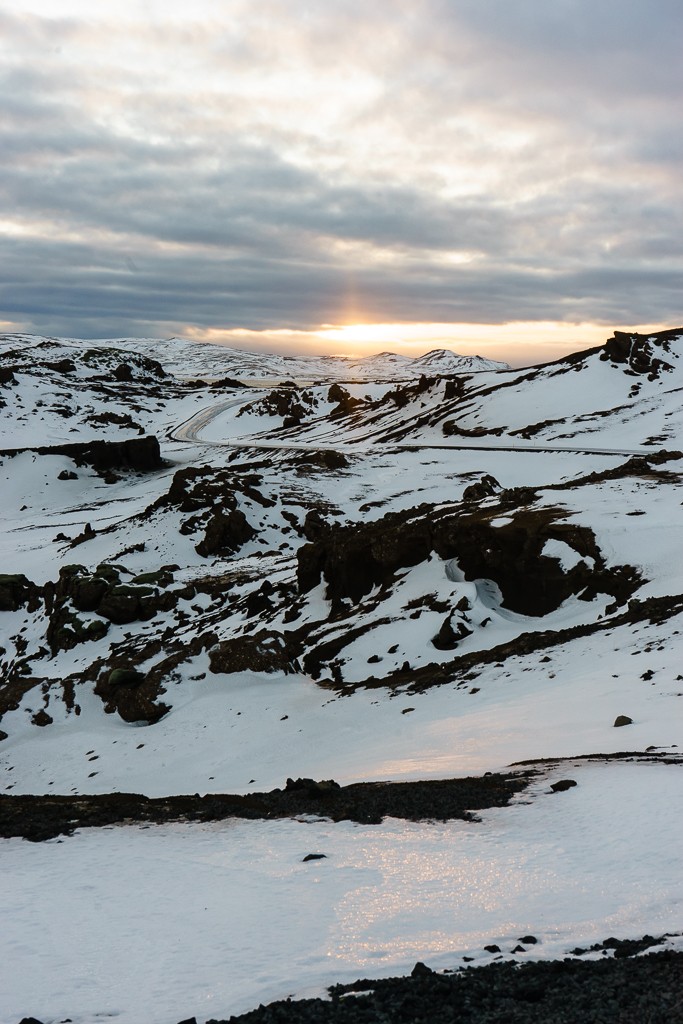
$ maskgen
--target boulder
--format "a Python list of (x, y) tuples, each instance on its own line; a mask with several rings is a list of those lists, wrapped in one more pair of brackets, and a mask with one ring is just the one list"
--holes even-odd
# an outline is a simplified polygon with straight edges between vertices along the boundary
[[(569, 789), (577, 786), (576, 781), (571, 779), (563, 779), (551, 784), (551, 791), (554, 793), (567, 791)], [(521, 941), (526, 941), (522, 939)]]
[(452, 650), (456, 648), (462, 639), (472, 634), (473, 630), (469, 628), (459, 617), (454, 618), (454, 613), (450, 613), (444, 620), (438, 633), (432, 639), (433, 646), (439, 650)]
[(484, 499), (495, 495), (501, 490), (501, 486), (495, 478), (488, 474), (484, 474), (479, 481), (465, 488), (463, 495), (463, 501), (480, 501)]
[(144, 681), (145, 677), (143, 673), (133, 668), (116, 668), (111, 671), (108, 677), (107, 684), (113, 689), (124, 687), (134, 688), (139, 686)]
[(113, 369), (112, 374), (117, 381), (124, 382), (129, 382), (133, 380), (133, 373), (130, 365), (126, 363), (121, 363)]
[(206, 556), (225, 553), (233, 553), (256, 534), (255, 530), (247, 520), (243, 512), (237, 508), (226, 513), (222, 512), (215, 513), (209, 520), (206, 527), (204, 539), (195, 547), (199, 555)]
[(103, 700), (107, 714), (117, 712), (124, 722), (154, 724), (170, 710), (170, 706), (156, 702), (161, 692), (161, 687), (133, 666), (125, 665), (112, 669), (99, 679), (95, 687), (95, 693)]
[(53, 718), (43, 709), (34, 714), (31, 720), (33, 724), (40, 727), (44, 727), (53, 723)]

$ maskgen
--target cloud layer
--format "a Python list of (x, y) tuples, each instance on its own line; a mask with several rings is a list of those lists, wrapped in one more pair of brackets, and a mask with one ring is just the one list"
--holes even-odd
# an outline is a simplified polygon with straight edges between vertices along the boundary
[(0, 0), (0, 319), (43, 333), (86, 336), (167, 334), (187, 329), (314, 330), (322, 324), (351, 322), (500, 323), (515, 321), (670, 324), (680, 321), (683, 224), (681, 106), (683, 95), (683, 10), (677, 0), (558, 0), (550, 6), (522, 0), (395, 0), (374, 12), (359, 0), (233, 0), (186, 3)]

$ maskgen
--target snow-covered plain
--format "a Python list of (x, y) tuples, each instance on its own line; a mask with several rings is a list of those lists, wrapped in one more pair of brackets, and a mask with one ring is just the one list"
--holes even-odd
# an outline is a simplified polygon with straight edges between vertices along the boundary
[[(683, 749), (683, 565), (680, 396), (683, 386), (682, 342), (656, 338), (622, 362), (593, 353), (577, 361), (527, 371), (424, 368), (432, 382), (389, 373), (331, 373), (320, 387), (234, 389), (186, 383), (156, 368), (155, 360), (189, 378), (323, 378), (323, 371), (243, 360), (183, 342), (65, 342), (11, 337), (0, 348), (12, 372), (1, 387), (2, 419), (0, 554), (6, 575), (25, 574), (40, 594), (0, 613), (1, 687), (0, 793), (143, 793), (150, 795), (268, 790), (296, 776), (352, 781), (444, 778), (500, 770), (514, 762), (649, 750), (652, 761), (573, 762), (552, 766), (510, 807), (480, 812), (480, 823), (351, 825), (317, 821), (104, 828), (37, 845), (1, 839), (3, 1024), (32, 1013), (43, 1021), (174, 1021), (230, 1015), (271, 999), (320, 991), (336, 981), (409, 970), (417, 959), (443, 969), (491, 959), (482, 946), (496, 942), (507, 957), (521, 935), (533, 933), (540, 943), (517, 957), (552, 957), (606, 938), (683, 932), (681, 764)], [(300, 583), (297, 559), (318, 528), (306, 520), (312, 509), (335, 532), (407, 523), (472, 522), (477, 543), (538, 535), (540, 558), (510, 563), (524, 592), (526, 570), (603, 575), (594, 594), (577, 586), (562, 599), (522, 612), (491, 578), (464, 576), (457, 558), (430, 550), (354, 597), (336, 594), (332, 569), (312, 588)], [(120, 588), (151, 595), (154, 611), (117, 623), (47, 591), (74, 562), (90, 584), (103, 564), (117, 567)], [(151, 472), (101, 474), (61, 450), (38, 455), (35, 447), (136, 437), (156, 434), (165, 461)], [(245, 641), (261, 628), (281, 637), (305, 637), (293, 670), (211, 670), (215, 644)], [(122, 664), (163, 679), (156, 697), (169, 710), (153, 724), (122, 718), (98, 687)], [(200, 551), (211, 518), (234, 506), (254, 529), (234, 550)], [(467, 627), (452, 648), (433, 645), (445, 615)], [(75, 613), (83, 627), (98, 626), (96, 639), (54, 640)], [(578, 786), (549, 796), (550, 781), (570, 776)], [(172, 583), (137, 583), (168, 565)], [(283, 426), (293, 401), (302, 404), (298, 425)], [(324, 861), (300, 863), (308, 852), (326, 853)], [(619, 714), (633, 719), (626, 729), (613, 727)], [(669, 448), (662, 462), (642, 459)]]
[[(18, 840), (3, 841), (0, 889), (5, 922), (1, 956), (6, 979), (0, 1021), (13, 1024), (29, 1013), (49, 1022), (68, 1017), (76, 1024), (112, 1018), (124, 1024), (168, 1024), (189, 1016), (223, 1018), (272, 999), (323, 993), (329, 982), (406, 973), (420, 959), (435, 969), (456, 969), (467, 955), (477, 964), (494, 959), (483, 947), (495, 943), (506, 957), (530, 933), (539, 941), (514, 956), (520, 960), (562, 957), (612, 935), (641, 935), (644, 921), (656, 934), (671, 933), (668, 947), (682, 948), (683, 893), (680, 880), (680, 822), (683, 815), (682, 770), (657, 765), (563, 765), (579, 783), (570, 791), (549, 795), (546, 780), (513, 806), (484, 812), (480, 823), (408, 823), (389, 818), (379, 827), (311, 821), (84, 829), (71, 838), (30, 845)], [(324, 853), (327, 859), (302, 863), (309, 852)]]

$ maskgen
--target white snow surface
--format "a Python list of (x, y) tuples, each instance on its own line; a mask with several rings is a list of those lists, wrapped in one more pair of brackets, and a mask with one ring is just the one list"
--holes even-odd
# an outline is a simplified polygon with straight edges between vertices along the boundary
[(388, 351), (364, 357), (330, 356), (291, 356), (245, 350), (226, 345), (194, 342), (178, 337), (163, 339), (124, 338), (92, 340), (53, 338), (16, 334), (0, 337), (0, 348), (27, 349), (47, 343), (54, 347), (93, 350), (113, 350), (135, 355), (143, 355), (162, 362), (169, 372), (182, 377), (228, 377), (276, 382), (290, 379), (317, 380), (360, 380), (411, 381), (425, 374), (447, 374), (509, 369), (509, 364), (479, 356), (463, 356), (449, 349), (435, 349), (415, 359)]
[[(85, 829), (67, 839), (38, 844), (9, 839), (1, 842), (0, 896), (4, 921), (0, 942), (4, 979), (0, 1022), (13, 1024), (29, 1013), (51, 1023), (68, 1017), (76, 1024), (96, 1024), (109, 1017), (123, 1024), (167, 1024), (188, 1017), (223, 1019), (272, 999), (323, 994), (329, 982), (407, 973), (418, 959), (436, 970), (463, 967), (463, 955), (483, 964), (493, 959), (483, 947), (494, 942), (508, 958), (520, 939), (532, 933), (539, 941), (513, 957), (520, 961), (564, 956), (577, 945), (585, 947), (610, 935), (640, 938), (645, 920), (656, 933), (672, 932), (668, 947), (682, 948), (683, 893), (680, 882), (680, 822), (683, 817), (682, 768), (614, 763), (563, 765), (579, 785), (551, 796), (545, 779), (510, 807), (481, 812), (481, 823), (411, 823), (390, 819), (375, 827), (315, 820)], [(309, 852), (324, 853), (326, 859), (302, 863)]]
[[(124, 565), (123, 581), (173, 564), (173, 587), (199, 586), (171, 612), (126, 625), (109, 624), (107, 636), (52, 653), (47, 649), (44, 611), (0, 611), (0, 663), (7, 678), (22, 680), (22, 659), (32, 659), (33, 683), (19, 688), (0, 723), (0, 793), (170, 793), (266, 791), (298, 776), (349, 781), (445, 778), (505, 769), (511, 762), (652, 749), (673, 759), (683, 751), (682, 615), (676, 602), (683, 592), (682, 462), (674, 456), (651, 471), (639, 464), (610, 478), (628, 458), (683, 447), (683, 365), (675, 346), (662, 351), (669, 368), (649, 376), (592, 356), (529, 371), (444, 369), (441, 354), (420, 370), (386, 354), (342, 374), (335, 360), (293, 364), (181, 341), (122, 340), (98, 343), (11, 336), (0, 347), (13, 353), (15, 383), (1, 389), (0, 449), (157, 435), (166, 464), (149, 475), (119, 474), (109, 482), (62, 452), (38, 455), (34, 449), (0, 457), (0, 557), (4, 570), (43, 585), (76, 561), (92, 573), (101, 562)], [(349, 825), (323, 821), (255, 822), (94, 829), (42, 844), (0, 840), (1, 960), (0, 1024), (14, 1024), (23, 1017), (91, 1024), (109, 1016), (124, 1023), (228, 1016), (272, 999), (320, 992), (335, 981), (405, 972), (419, 959), (436, 968), (457, 968), (465, 955), (486, 963), (483, 946), (494, 941), (506, 953), (528, 932), (541, 940), (519, 958), (556, 956), (606, 938), (683, 932), (681, 764), (569, 761), (552, 768), (508, 808), (480, 812), (480, 823)], [(172, 710), (149, 728), (106, 713), (94, 689), (99, 664), (131, 642), (189, 645), (205, 627), (226, 640), (262, 623), (248, 616), (240, 599), (263, 580), (294, 588), (302, 524), (311, 506), (335, 524), (369, 522), (419, 506), (458, 510), (466, 488), (492, 476), (497, 493), (475, 505), (494, 531), (514, 526), (519, 509), (500, 510), (498, 494), (517, 487), (533, 491), (521, 515), (551, 509), (562, 527), (588, 527), (607, 566), (632, 566), (639, 576), (634, 599), (658, 601), (661, 614), (616, 622), (628, 609), (603, 593), (575, 595), (538, 617), (508, 608), (493, 580), (464, 578), (455, 561), (431, 555), (333, 616), (324, 580), (306, 595), (297, 620), (278, 607), (263, 622), (282, 633), (306, 625), (326, 640), (360, 630), (343, 648), (341, 691), (320, 686), (305, 671), (211, 673), (206, 649), (189, 657), (168, 674), (162, 699)], [(178, 470), (257, 476), (256, 492), (235, 490), (237, 505), (257, 531), (234, 555), (201, 556), (195, 549), (202, 530), (181, 529), (189, 514), (161, 501)], [(415, 671), (541, 633), (600, 625), (535, 652), (482, 661), (468, 678), (414, 692), (406, 685), (380, 685), (407, 662)], [(306, 381), (307, 403), (301, 426), (283, 430), (283, 417), (268, 411), (275, 380)], [(567, 573), (596, 567), (567, 532), (548, 536), (542, 554)], [(469, 630), (454, 653), (431, 644), (445, 616), (466, 597)], [(262, 383), (241, 390), (182, 385), (175, 372), (187, 378), (243, 377)], [(330, 383), (341, 381), (356, 405), (349, 415), (331, 417)], [(348, 464), (334, 472), (301, 458), (343, 452)], [(462, 394), (447, 398), (442, 374), (462, 371)], [(223, 575), (230, 586), (216, 597), (200, 584)], [(549, 796), (549, 782), (569, 776), (576, 788)], [(131, 364), (132, 381), (114, 378), (121, 362)], [(68, 678), (77, 679), (72, 706), (63, 689)], [(54, 721), (40, 729), (33, 719), (43, 709)], [(407, 383), (406, 400), (391, 398), (399, 380)], [(94, 530), (87, 542), (71, 545), (88, 523)], [(308, 852), (326, 853), (324, 861), (300, 863)], [(619, 714), (634, 720), (627, 728), (613, 728)], [(163, 379), (149, 360), (159, 360), (170, 375)], [(437, 379), (421, 391), (420, 372)]]

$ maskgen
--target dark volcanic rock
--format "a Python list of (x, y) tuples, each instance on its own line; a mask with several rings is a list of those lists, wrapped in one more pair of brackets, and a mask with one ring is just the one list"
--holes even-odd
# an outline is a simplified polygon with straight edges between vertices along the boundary
[(44, 727), (53, 723), (53, 718), (43, 709), (34, 714), (31, 720), (33, 724), (40, 727)]
[[(490, 579), (500, 587), (505, 607), (522, 614), (539, 616), (554, 610), (573, 594), (590, 601), (599, 592), (613, 594), (620, 602), (631, 596), (639, 581), (637, 572), (630, 567), (608, 568), (590, 528), (559, 522), (561, 510), (550, 508), (510, 508), (506, 491), (501, 494), (500, 507), (482, 509), (468, 504), (456, 510), (424, 506), (401, 513), (390, 513), (378, 521), (326, 528), (310, 543), (299, 548), (297, 574), (300, 591), (307, 592), (326, 579), (328, 598), (337, 603), (346, 598), (357, 603), (376, 586), (391, 586), (397, 570), (419, 564), (433, 552), (443, 559), (456, 559), (466, 579)], [(563, 541), (582, 558), (567, 572), (558, 559), (542, 554), (548, 540)], [(494, 527), (491, 522), (502, 512), (513, 521)]]
[(485, 474), (478, 482), (468, 486), (463, 493), (463, 501), (479, 501), (495, 495), (501, 490), (501, 486), (495, 478), (489, 474)]
[(133, 622), (152, 618), (156, 611), (155, 602), (146, 600), (154, 597), (154, 589), (150, 587), (143, 587), (125, 584), (119, 584), (108, 589), (99, 604), (97, 612), (100, 616), (117, 625), (123, 625)]
[[(590, 962), (571, 960), (530, 963), (500, 962), (481, 967), (469, 967), (444, 976), (419, 962), (408, 977), (363, 980), (330, 988), (331, 999), (283, 1000), (224, 1021), (210, 1020), (207, 1024), (399, 1024), (683, 1024), (683, 952), (666, 951), (632, 959), (608, 958)], [(352, 992), (355, 998), (343, 998)]]
[(297, 575), (300, 589), (305, 592), (317, 586), (323, 574), (328, 584), (328, 595), (333, 601), (347, 597), (356, 603), (375, 586), (390, 582), (397, 569), (413, 566), (427, 558), (432, 546), (427, 520), (421, 519), (393, 524), (389, 516), (377, 523), (330, 528), (319, 539), (299, 549)]
[[(116, 793), (92, 796), (12, 796), (0, 794), (0, 837), (20, 836), (39, 842), (79, 827), (100, 826), (122, 821), (163, 823), (171, 820), (206, 821), (230, 818), (265, 819), (295, 817), (305, 814), (322, 814), (336, 821), (349, 820), (361, 823), (378, 823), (386, 816), (410, 820), (473, 820), (472, 811), (481, 808), (505, 806), (514, 795), (524, 790), (535, 774), (532, 770), (470, 778), (408, 783), (358, 783), (342, 787), (332, 780), (289, 779), (285, 788), (241, 796), (226, 794), (150, 798), (135, 794)], [(121, 688), (119, 693), (128, 693), (127, 688)]]
[(576, 781), (571, 779), (563, 779), (551, 784), (551, 789), (553, 793), (563, 792), (578, 785)]
[(126, 687), (137, 687), (144, 682), (145, 676), (136, 669), (124, 668), (116, 668), (111, 671), (106, 684), (113, 689), (123, 686)]
[(247, 520), (243, 512), (237, 508), (226, 512), (218, 512), (211, 517), (207, 524), (204, 538), (196, 547), (197, 552), (203, 556), (207, 556), (223, 553), (233, 553), (256, 534), (255, 530)]
[(301, 466), (313, 466), (327, 470), (334, 470), (346, 468), (350, 465), (348, 458), (344, 453), (331, 449), (322, 449), (317, 451), (307, 452), (297, 458), (297, 464)]
[(39, 606), (42, 589), (22, 574), (0, 574), (0, 611), (15, 611), (24, 606), (28, 607), (29, 611), (36, 610)]
[(302, 528), (302, 532), (305, 538), (310, 541), (316, 541), (325, 535), (330, 528), (330, 524), (325, 520), (318, 510), (312, 509), (307, 512)]
[(209, 658), (211, 673), (231, 673), (249, 670), (267, 672), (296, 672), (296, 659), (298, 652), (293, 649), (291, 638), (279, 632), (263, 629), (254, 634), (249, 634), (220, 642), (210, 651)]
[(135, 471), (144, 473), (156, 471), (163, 466), (158, 439), (149, 435), (120, 441), (96, 440), (90, 442), (33, 447), (21, 450), (34, 451), (39, 454), (53, 455), (58, 454), (64, 455), (73, 460), (78, 466), (89, 465), (99, 473), (105, 473), (114, 469)]
[(102, 576), (86, 574), (84, 569), (84, 575), (63, 577), (70, 581), (69, 595), (75, 608), (82, 612), (92, 612), (97, 610), (104, 596), (111, 587), (111, 582)]
[(454, 613), (450, 613), (445, 619), (438, 633), (432, 640), (433, 646), (439, 650), (452, 650), (456, 648), (461, 640), (472, 634), (473, 630), (467, 627), (462, 620), (454, 617)]
[(158, 702), (161, 688), (155, 680), (150, 679), (138, 670), (129, 666), (122, 666), (113, 669), (98, 679), (94, 692), (103, 700), (106, 712), (110, 713), (117, 712), (124, 721), (131, 723), (141, 723), (154, 724), (170, 710), (169, 706)]
[(239, 507), (237, 495), (241, 493), (251, 501), (265, 508), (274, 506), (275, 502), (261, 493), (257, 488), (261, 481), (260, 477), (253, 473), (239, 474), (222, 467), (205, 466), (186, 467), (175, 473), (169, 490), (152, 504), (147, 510), (148, 515), (170, 506), (191, 514), (179, 527), (181, 534), (192, 535), (203, 531), (203, 536), (196, 546), (196, 551), (205, 556), (216, 554), (231, 554), (258, 532), (247, 520), (245, 514)]
[(122, 583), (120, 578), (122, 569), (104, 563), (91, 572), (82, 565), (76, 564), (62, 567), (57, 584), (47, 583), (44, 589), (49, 619), (47, 638), (53, 650), (68, 650), (83, 640), (100, 638), (107, 632), (106, 623), (94, 621), (87, 624), (81, 623), (72, 609), (84, 613), (94, 612), (109, 622), (120, 625), (152, 619), (159, 611), (168, 611), (176, 605), (179, 594), (166, 589), (173, 580), (172, 574), (164, 569), (134, 579), (128, 583)]
[(683, 332), (680, 328), (675, 330), (656, 332), (652, 334), (643, 334), (615, 331), (614, 336), (605, 343), (601, 358), (617, 364), (626, 364), (632, 374), (647, 375), (653, 381), (663, 372), (672, 370), (673, 366), (662, 357), (670, 350), (670, 342), (680, 337)]
[(333, 383), (329, 389), (328, 394), (328, 401), (337, 403), (330, 413), (330, 418), (336, 419), (351, 414), (364, 404), (362, 400), (351, 396), (349, 392), (338, 383)]

